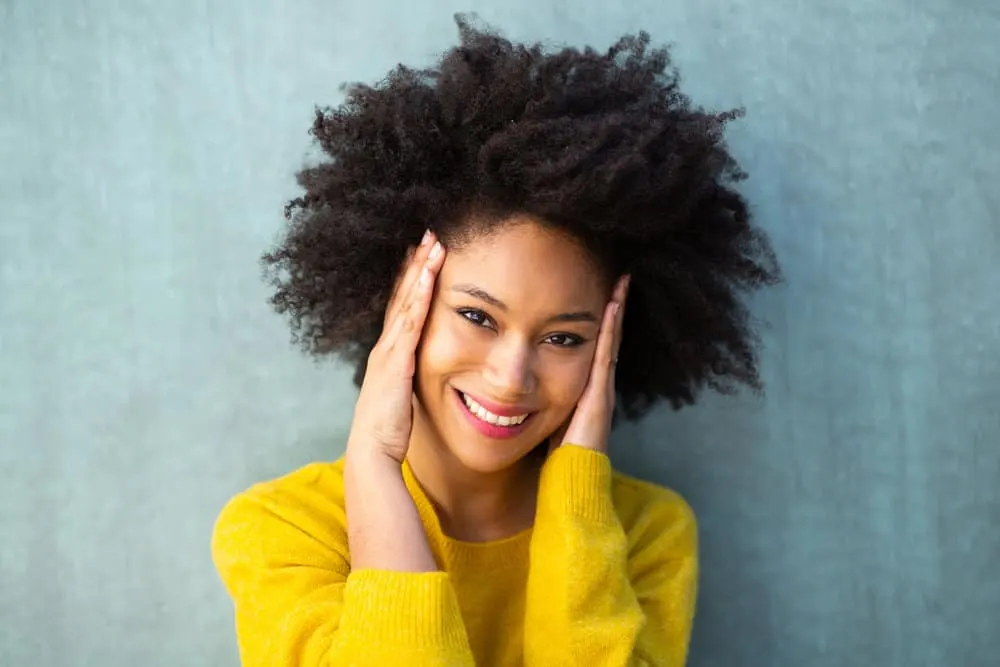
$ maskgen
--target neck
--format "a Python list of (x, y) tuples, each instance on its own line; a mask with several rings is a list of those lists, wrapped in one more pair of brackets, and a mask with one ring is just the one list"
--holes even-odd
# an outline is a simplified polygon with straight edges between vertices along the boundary
[(530, 528), (533, 523), (538, 478), (541, 460), (532, 454), (503, 470), (484, 473), (469, 469), (451, 453), (420, 410), (415, 405), (413, 430), (407, 455), (407, 461), (416, 479), (436, 510), (443, 532), (452, 538), (470, 542), (482, 542), (503, 539)]

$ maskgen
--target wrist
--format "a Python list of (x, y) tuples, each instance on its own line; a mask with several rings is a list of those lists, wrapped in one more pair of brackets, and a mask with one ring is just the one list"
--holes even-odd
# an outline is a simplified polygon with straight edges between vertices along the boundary
[(368, 446), (362, 447), (353, 447), (349, 444), (346, 450), (344, 459), (345, 463), (345, 471), (353, 475), (382, 477), (389, 476), (397, 476), (402, 480), (402, 463), (398, 460), (373, 447)]
[(369, 500), (380, 498), (382, 502), (403, 503), (411, 499), (406, 486), (401, 463), (379, 452), (368, 449), (352, 452), (349, 448), (344, 457), (344, 476), (345, 496), (349, 516), (353, 513), (366, 514), (375, 508), (376, 503), (366, 502), (365, 497)]
[(543, 467), (540, 482), (538, 514), (544, 516), (552, 515), (562, 518), (573, 516), (601, 523), (614, 522), (616, 518), (612, 497), (612, 467), (607, 454), (590, 448), (567, 442), (555, 450), (546, 461)]
[(438, 569), (415, 504), (407, 489), (400, 462), (380, 452), (360, 450), (345, 457), (345, 496), (350, 557), (352, 570), (367, 569), (402, 572), (430, 572)]

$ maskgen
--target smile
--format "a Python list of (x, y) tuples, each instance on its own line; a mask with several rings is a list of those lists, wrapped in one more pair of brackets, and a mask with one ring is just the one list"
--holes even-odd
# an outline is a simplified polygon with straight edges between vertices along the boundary
[(475, 429), (487, 437), (500, 439), (514, 437), (523, 431), (526, 423), (532, 415), (531, 411), (514, 414), (499, 414), (488, 409), (476, 400), (464, 393), (456, 390), (456, 395), (462, 411)]
[(515, 416), (499, 416), (489, 411), (467, 395), (462, 394), (462, 397), (469, 410), (480, 419), (490, 424), (505, 426), (519, 425), (528, 417), (527, 413)]

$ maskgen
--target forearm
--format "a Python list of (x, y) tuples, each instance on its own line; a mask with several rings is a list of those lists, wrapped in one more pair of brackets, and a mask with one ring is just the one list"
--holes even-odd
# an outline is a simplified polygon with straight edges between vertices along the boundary
[(419, 515), (406, 486), (399, 463), (385, 456), (364, 454), (352, 456), (350, 451), (346, 458), (344, 483), (345, 489), (348, 536), (352, 570), (373, 569), (400, 572), (432, 572), (439, 569), (431, 551)]
[(530, 667), (581, 664), (619, 667), (633, 664), (632, 657), (639, 634), (644, 624), (644, 615), (627, 576), (627, 546), (626, 537), (610, 499), (610, 467), (604, 459), (590, 452), (577, 450), (556, 452), (543, 473), (531, 553), (532, 564), (529, 576), (525, 640), (525, 664)]
[[(338, 506), (345, 490), (327, 473), (327, 487), (319, 490), (315, 473), (273, 483), (269, 487), (242, 494), (225, 506), (213, 534), (213, 558), (234, 602), (242, 663), (247, 667), (353, 667), (473, 665), (459, 605), (446, 572), (412, 570), (421, 563), (411, 561), (405, 554), (421, 551), (405, 544), (427, 544), (415, 539), (394, 541), (381, 546), (366, 536), (401, 535), (399, 530), (369, 518), (368, 510), (374, 505), (390, 511), (407, 505), (387, 502), (395, 494), (381, 492), (380, 479), (358, 465), (353, 476), (358, 523), (371, 529), (358, 531), (361, 561), (352, 563), (348, 532)], [(409, 567), (409, 571), (379, 568)], [(403, 558), (385, 558), (386, 552)]]
[(344, 589), (344, 612), (340, 623), (339, 649), (352, 659), (346, 664), (369, 665), (400, 664), (415, 665), (451, 665), (470, 667), (474, 664), (459, 606), (447, 574), (437, 566), (416, 508), (406, 486), (399, 463), (385, 456), (368, 454), (352, 457), (349, 450), (345, 463), (344, 482), (351, 572)]

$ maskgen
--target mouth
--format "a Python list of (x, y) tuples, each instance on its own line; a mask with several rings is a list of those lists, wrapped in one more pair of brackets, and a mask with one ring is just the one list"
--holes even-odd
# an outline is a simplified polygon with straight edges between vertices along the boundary
[[(534, 412), (530, 411), (523, 411), (519, 408), (512, 411), (508, 409), (493, 411), (489, 410), (474, 398), (460, 391), (455, 390), (455, 396), (461, 410), (471, 425), (482, 434), (490, 438), (501, 439), (510, 438), (520, 434), (530, 422)], [(505, 414), (496, 414), (501, 411)]]

